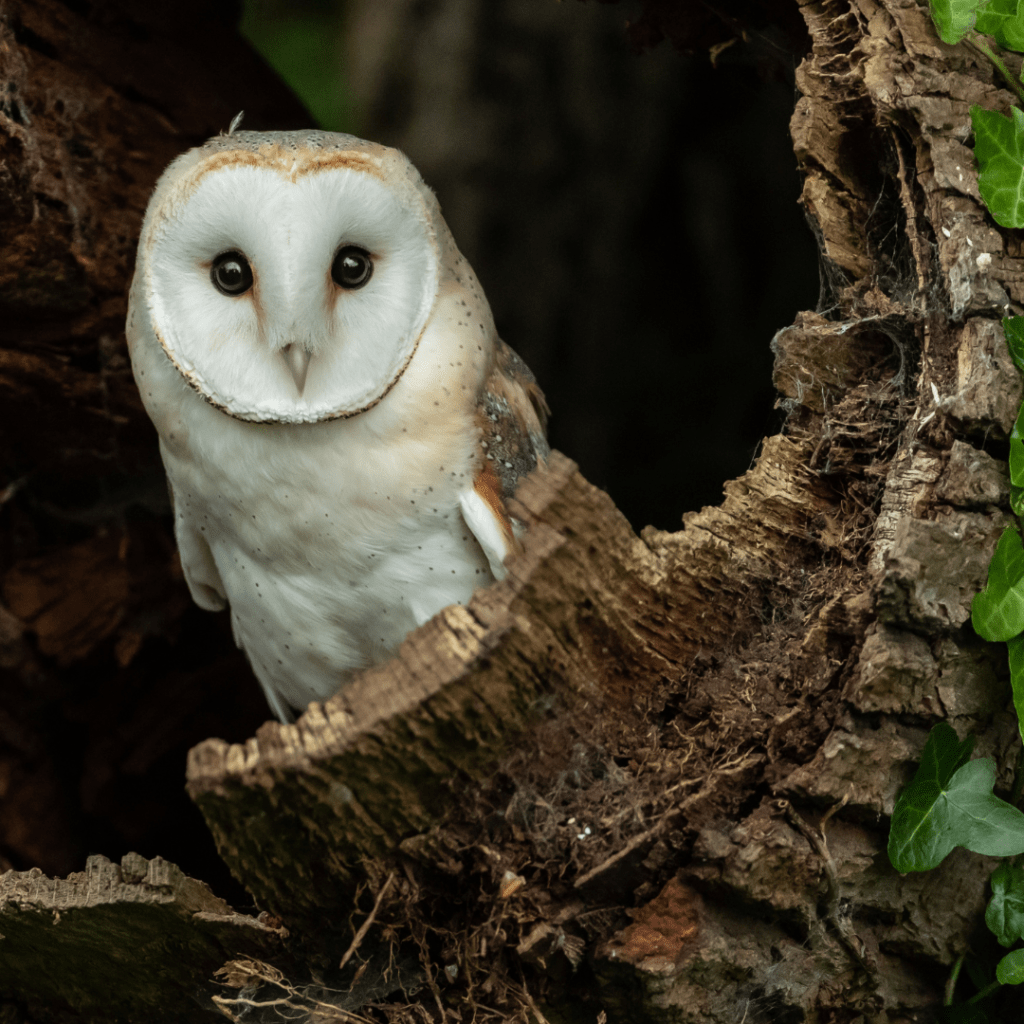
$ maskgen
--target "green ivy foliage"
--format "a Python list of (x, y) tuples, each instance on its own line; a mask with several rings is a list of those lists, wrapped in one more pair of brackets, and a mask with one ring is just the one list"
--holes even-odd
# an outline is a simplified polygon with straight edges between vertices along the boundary
[(961, 742), (953, 728), (946, 722), (940, 722), (931, 730), (913, 781), (900, 794), (893, 812), (888, 849), (891, 864), (900, 872), (928, 870), (937, 866), (957, 845), (988, 856), (1012, 856), (1024, 852), (1024, 813), (992, 793), (996, 775), (996, 763), (990, 758), (970, 760), (974, 737)]
[(1016, 863), (1006, 862), (998, 866), (991, 875), (992, 896), (986, 912), (986, 923), (1001, 945), (1009, 947), (1024, 939), (1024, 867)]
[[(1024, 632), (1024, 547), (1016, 527), (1007, 527), (1001, 536), (990, 564), (987, 587), (973, 598), (971, 611), (972, 625), (978, 634), (990, 641), (1009, 641)], [(1022, 473), (1024, 473), (1024, 460), (1022, 460)], [(1020, 449), (1024, 449), (1024, 444), (1019, 444)]]
[(1024, 22), (1020, 17), (1019, 0), (992, 0), (986, 5), (982, 5), (978, 12), (975, 27), (977, 31), (993, 37), (998, 45), (1004, 49), (1024, 51)]
[(991, 36), (1002, 49), (1024, 52), (1024, 11), (1019, 0), (991, 0), (987, 3), (983, 0), (931, 0), (932, 19), (943, 42), (954, 45), (962, 41), (972, 29)]
[(1014, 228), (1024, 227), (1024, 111), (1016, 107), (1011, 109), (1011, 118), (975, 105), (970, 108), (975, 137), (975, 154), (979, 167), (979, 187), (982, 198), (996, 222), (1005, 227)]
[[(961, 741), (950, 724), (942, 721), (931, 730), (913, 780), (897, 797), (891, 822), (888, 849), (891, 864), (900, 872), (934, 869), (957, 845), (979, 854), (1008, 858), (1024, 854), (1024, 814), (1015, 804), (1024, 780), (1017, 779), (1013, 804), (995, 795), (996, 765), (992, 758), (972, 759), (973, 736)], [(1018, 525), (1005, 528), (990, 563), (987, 585), (972, 601), (971, 618), (976, 633), (990, 641), (1007, 643), (1014, 705), (1024, 741), (1024, 545)], [(1007, 952), (996, 964), (993, 981), (990, 968), (967, 967), (978, 992), (966, 1002), (945, 1007), (943, 1020), (957, 1024), (987, 1024), (994, 1021), (985, 1008), (987, 998), (1001, 986), (1024, 983), (1024, 863), (1007, 859), (991, 873), (992, 896), (986, 911), (986, 924)], [(1008, 229), (1024, 228), (1024, 110), (1014, 105), (1008, 115), (975, 105), (970, 110), (981, 197), (996, 223)], [(989, 40), (999, 49), (1024, 52), (1024, 0), (930, 0), (931, 14), (939, 36), (948, 45), (965, 42), (987, 56), (1024, 104), (1023, 82), (1013, 77)], [(1024, 405), (1010, 436), (1009, 464), (1012, 512), (1024, 519)], [(1008, 349), (1017, 368), (1024, 374), (1024, 315), (1002, 319)], [(962, 957), (950, 981), (947, 1003), (951, 1002)], [(1016, 770), (1024, 771), (1024, 757)]]

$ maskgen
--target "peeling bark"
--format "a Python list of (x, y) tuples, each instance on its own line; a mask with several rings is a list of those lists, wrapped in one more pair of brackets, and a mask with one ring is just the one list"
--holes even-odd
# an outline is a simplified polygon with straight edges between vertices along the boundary
[(0, 980), (8, 985), (16, 978), (18, 998), (51, 1012), (72, 1011), (88, 1019), (103, 1020), (125, 1017), (178, 1021), (191, 1005), (193, 1020), (222, 1020), (209, 1001), (214, 973), (229, 957), (248, 956), (266, 959), (280, 954), (286, 929), (235, 912), (203, 883), (186, 877), (176, 866), (158, 858), (150, 860), (129, 853), (118, 866), (101, 856), (90, 857), (85, 871), (54, 882), (37, 869), (0, 876), (0, 906), (4, 906)]
[[(529, 525), (522, 554), (510, 564), (508, 580), (475, 594), (468, 606), (447, 609), (407, 639), (393, 662), (369, 671), (323, 706), (313, 704), (295, 727), (269, 723), (245, 746), (210, 741), (192, 750), (188, 786), (216, 836), (221, 853), (261, 906), (297, 925), (350, 905), (363, 860), (395, 852), (403, 838), (441, 823), (462, 799), (452, 779), (472, 779), (501, 758), (511, 746), (531, 747), (538, 723), (593, 734), (590, 743), (614, 747), (624, 726), (640, 727), (636, 712), (665, 680), (677, 680), (702, 649), (720, 647), (758, 621), (758, 608), (743, 598), (775, 580), (793, 535), (805, 534), (807, 520), (831, 507), (801, 464), (807, 453), (782, 437), (769, 442), (757, 469), (729, 488), (725, 505), (691, 517), (680, 535), (648, 531), (641, 542), (605, 494), (585, 482), (570, 461), (555, 453), (545, 474), (533, 474), (519, 490), (517, 514)], [(270, 865), (305, 861), (309, 873), (283, 875)]]

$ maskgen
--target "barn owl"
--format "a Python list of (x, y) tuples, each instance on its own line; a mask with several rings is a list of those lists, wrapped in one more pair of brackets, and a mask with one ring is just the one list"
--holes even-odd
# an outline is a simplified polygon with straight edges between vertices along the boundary
[(498, 336), (488, 304), (470, 266), (455, 246), (435, 197), (405, 155), (394, 149), (337, 133), (231, 131), (177, 157), (160, 178), (144, 218), (129, 303), (127, 335), (136, 383), (157, 432), (172, 499), (182, 568), (192, 597), (205, 610), (229, 608), (235, 639), (244, 650), (273, 712), (285, 722), (312, 700), (326, 700), (357, 671), (391, 657), (406, 634), (447, 605), (467, 602), (475, 588), (501, 578), (520, 529), (505, 507), (522, 477), (547, 460), (546, 402), (530, 370)]

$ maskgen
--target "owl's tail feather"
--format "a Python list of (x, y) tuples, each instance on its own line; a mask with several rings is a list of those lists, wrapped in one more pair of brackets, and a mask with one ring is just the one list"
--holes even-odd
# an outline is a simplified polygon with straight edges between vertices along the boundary
[(280, 721), (285, 724), (292, 724), (295, 720), (295, 716), (292, 710), (281, 698), (274, 688), (270, 686), (261, 679), (260, 683), (270, 708)]

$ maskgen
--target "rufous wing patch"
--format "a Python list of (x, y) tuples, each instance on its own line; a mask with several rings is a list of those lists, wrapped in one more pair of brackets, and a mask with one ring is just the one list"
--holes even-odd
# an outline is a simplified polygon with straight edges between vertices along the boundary
[(506, 509), (502, 493), (502, 485), (491, 463), (485, 461), (484, 467), (477, 475), (474, 482), (474, 489), (487, 506), (497, 523), (505, 540), (509, 551), (514, 550), (517, 544), (513, 529), (511, 520)]
[(516, 537), (501, 494), (501, 485), (490, 464), (485, 462), (484, 467), (475, 478), (473, 488), (464, 492), (460, 497), (460, 505), (463, 517), (486, 555), (492, 572), (496, 579), (503, 579), (506, 574), (504, 560), (520, 547)]

